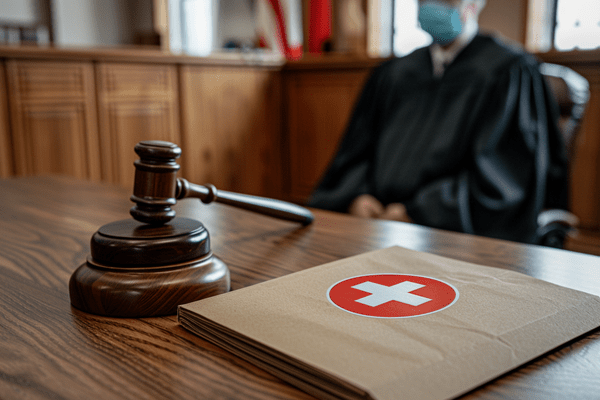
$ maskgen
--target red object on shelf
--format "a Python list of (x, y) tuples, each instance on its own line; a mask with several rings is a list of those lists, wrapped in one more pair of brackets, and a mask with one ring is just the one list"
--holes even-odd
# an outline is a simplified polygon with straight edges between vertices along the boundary
[(310, 5), (309, 34), (308, 47), (309, 52), (315, 54), (321, 54), (323, 51), (323, 45), (331, 36), (331, 0), (311, 0)]

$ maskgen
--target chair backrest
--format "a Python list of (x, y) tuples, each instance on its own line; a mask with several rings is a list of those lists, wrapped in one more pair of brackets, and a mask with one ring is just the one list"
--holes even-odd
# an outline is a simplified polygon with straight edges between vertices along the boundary
[(580, 124), (590, 97), (589, 83), (585, 78), (569, 68), (561, 65), (545, 63), (540, 64), (540, 71), (545, 77), (557, 101), (559, 107), (560, 113), (559, 127), (563, 136), (567, 149), (569, 158), (572, 158), (576, 138), (579, 131)]

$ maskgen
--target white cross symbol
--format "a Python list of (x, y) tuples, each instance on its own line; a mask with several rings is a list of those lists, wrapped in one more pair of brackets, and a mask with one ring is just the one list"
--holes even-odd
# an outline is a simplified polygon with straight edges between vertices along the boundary
[(396, 301), (413, 306), (418, 306), (432, 300), (431, 299), (413, 294), (409, 293), (425, 286), (423, 285), (407, 281), (405, 281), (389, 287), (368, 281), (364, 282), (351, 287), (372, 294), (354, 301), (373, 307), (375, 307), (390, 301)]

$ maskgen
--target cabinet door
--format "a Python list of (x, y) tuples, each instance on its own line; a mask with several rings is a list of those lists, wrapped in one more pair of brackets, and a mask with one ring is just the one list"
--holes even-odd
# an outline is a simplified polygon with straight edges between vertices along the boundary
[(285, 78), (287, 113), (286, 131), (288, 135), (289, 173), (287, 190), (287, 196), (290, 200), (301, 203), (306, 201), (334, 155), (351, 113), (369, 70), (365, 68), (360, 70), (340, 71), (291, 71)]
[(31, 61), (12, 60), (7, 62), (12, 131), (12, 138), (14, 153), (15, 172), (19, 175), (49, 174), (61, 174), (96, 180), (100, 180), (99, 152), (94, 87), (93, 69), (91, 63)]
[(183, 67), (181, 72), (183, 153), (182, 158), (183, 174), (190, 180), (197, 183), (212, 183), (219, 189), (272, 197), (282, 197), (281, 184), (281, 76), (279, 72), (265, 69), (220, 66), (216, 67)]
[(161, 140), (179, 143), (178, 99), (176, 67), (165, 65), (131, 64), (115, 64), (107, 63), (98, 65), (97, 70), (100, 134), (102, 146), (101, 150), (104, 179), (128, 188), (133, 188), (134, 172), (133, 162), (138, 158), (134, 151), (135, 144), (143, 140)]
[(10, 137), (10, 131), (8, 115), (7, 90), (5, 79), (5, 70), (4, 63), (0, 62), (0, 178), (4, 178), (13, 175), (12, 154), (13, 153)]

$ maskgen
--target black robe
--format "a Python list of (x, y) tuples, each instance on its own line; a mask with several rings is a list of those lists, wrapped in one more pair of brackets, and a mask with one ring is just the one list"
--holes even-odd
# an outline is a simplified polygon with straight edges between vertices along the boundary
[(513, 48), (489, 36), (477, 35), (446, 69), (443, 77), (434, 77), (429, 48), (419, 49), (407, 56), (390, 60), (375, 69), (364, 88), (337, 153), (308, 203), (312, 207), (345, 212), (354, 198), (361, 194), (372, 194), (384, 204), (396, 202), (405, 204), (408, 214), (416, 223), (438, 228), (531, 243), (536, 241), (537, 214), (545, 207), (567, 207), (567, 161), (564, 143), (557, 126), (557, 106), (540, 73), (536, 59), (518, 48)]

